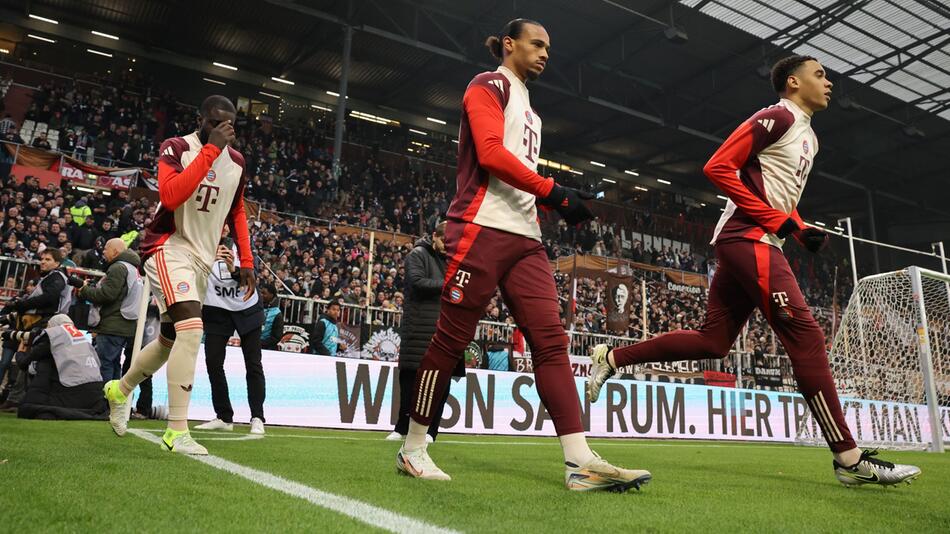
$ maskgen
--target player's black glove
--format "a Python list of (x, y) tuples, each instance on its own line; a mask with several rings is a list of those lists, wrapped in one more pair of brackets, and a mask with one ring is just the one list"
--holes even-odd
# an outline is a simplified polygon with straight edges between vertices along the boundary
[(543, 206), (547, 206), (556, 210), (568, 225), (575, 225), (596, 218), (583, 201), (594, 199), (594, 194), (567, 187), (561, 186), (555, 183), (549, 194), (545, 197), (538, 199), (538, 203)]
[(781, 239), (786, 239), (790, 235), (801, 230), (800, 226), (798, 224), (793, 218), (789, 217), (784, 222), (780, 227), (774, 234)]
[(812, 227), (806, 227), (797, 234), (797, 238), (806, 249), (813, 253), (818, 253), (827, 245), (829, 237), (825, 231)]

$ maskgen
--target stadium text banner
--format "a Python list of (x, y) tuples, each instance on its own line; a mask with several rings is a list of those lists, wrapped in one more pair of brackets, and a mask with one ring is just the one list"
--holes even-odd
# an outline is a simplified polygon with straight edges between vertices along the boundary
[[(598, 403), (582, 402), (583, 425), (590, 436), (672, 438), (794, 442), (800, 425), (813, 433), (819, 431), (798, 394), (670, 383), (618, 380), (607, 382)], [(264, 351), (263, 362), (267, 383), (266, 417), (268, 424), (329, 428), (391, 431), (398, 415), (398, 370), (395, 363), (268, 351)], [(555, 436), (553, 424), (539, 399), (532, 374), (469, 369), (465, 377), (453, 381), (443, 421), (444, 431), (454, 433)], [(931, 434), (925, 406), (849, 399), (842, 400), (846, 419), (858, 440), (890, 440), (912, 444), (928, 444)], [(239, 348), (229, 347), (225, 366), (236, 421), (248, 421), (250, 416), (247, 404), (243, 358)], [(190, 412), (191, 419), (208, 420), (215, 418), (203, 358), (199, 358)], [(154, 380), (156, 402), (166, 398), (164, 371), (159, 371)], [(943, 436), (950, 436), (950, 409), (942, 411)], [(582, 399), (584, 379), (577, 377), (574, 382)]]

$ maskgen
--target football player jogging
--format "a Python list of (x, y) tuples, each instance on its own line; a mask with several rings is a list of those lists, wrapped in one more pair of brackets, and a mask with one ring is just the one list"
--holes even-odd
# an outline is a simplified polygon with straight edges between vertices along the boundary
[(225, 96), (213, 95), (204, 100), (199, 111), (198, 130), (187, 136), (167, 139), (160, 147), (159, 172), (159, 205), (140, 246), (145, 273), (155, 294), (161, 314), (160, 336), (141, 351), (121, 379), (107, 382), (103, 389), (110, 406), (110, 424), (119, 437), (126, 433), (131, 405), (129, 396), (136, 386), (167, 363), (168, 407), (168, 426), (162, 440), (167, 450), (185, 454), (207, 454), (207, 450), (190, 436), (187, 419), (197, 355), (203, 332), (201, 309), (210, 272), (223, 226), (227, 222), (238, 245), (241, 262), (240, 283), (246, 300), (253, 295), (256, 285), (243, 194), (245, 186), (244, 159), (240, 153), (229, 146), (235, 138), (233, 123), (236, 113), (233, 105)]
[(829, 238), (824, 231), (804, 224), (796, 209), (818, 150), (818, 142), (810, 123), (813, 114), (829, 106), (832, 86), (820, 62), (809, 56), (793, 56), (777, 61), (771, 72), (772, 85), (781, 98), (778, 103), (760, 111), (739, 126), (727, 139), (704, 167), (705, 174), (729, 199), (712, 238), (719, 267), (711, 283), (705, 320), (700, 331), (674, 331), (641, 343), (611, 350), (606, 344), (593, 348), (593, 363), (586, 387), (592, 403), (598, 398), (603, 384), (620, 367), (635, 364), (725, 357), (755, 307), (762, 312), (781, 341), (791, 361), (796, 381), (834, 456), (833, 469), (839, 481), (849, 487), (865, 484), (893, 485), (919, 477), (919, 467), (893, 464), (875, 458), (876, 452), (858, 450), (843, 415), (827, 357), (823, 331), (812, 316), (781, 248), (786, 238), (792, 236), (810, 252), (819, 253)]
[(648, 471), (623, 469), (610, 465), (589, 448), (583, 431), (578, 394), (568, 356), (568, 339), (560, 322), (556, 288), (541, 239), (536, 204), (553, 208), (571, 225), (594, 218), (582, 200), (591, 197), (536, 174), (541, 140), (541, 119), (531, 106), (526, 82), (539, 78), (549, 57), (550, 39), (540, 23), (520, 18), (508, 23), (499, 36), (489, 38), (485, 44), (502, 65), (497, 70), (476, 75), (464, 93), (459, 138), (457, 189), (448, 211), (445, 235), (447, 265), (436, 332), (418, 368), (410, 408), (410, 422), (407, 437), (396, 458), (398, 471), (413, 477), (436, 480), (451, 480), (427, 454), (426, 434), (439, 399), (443, 399), (457, 361), (474, 336), (476, 326), (497, 287), (531, 347), (538, 394), (551, 417), (562, 446), (566, 468), (565, 481), (569, 490), (602, 490), (623, 491), (651, 480)]

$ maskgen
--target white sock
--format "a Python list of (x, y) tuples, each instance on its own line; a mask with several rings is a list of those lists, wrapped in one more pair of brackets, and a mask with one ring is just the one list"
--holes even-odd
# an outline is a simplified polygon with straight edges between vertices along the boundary
[(853, 448), (853, 449), (839, 453), (833, 453), (834, 458), (841, 466), (850, 467), (856, 464), (860, 459), (861, 453), (861, 449), (857, 448)]
[(406, 450), (415, 450), (426, 446), (426, 437), (428, 429), (428, 426), (420, 424), (410, 418), (408, 431), (403, 448)]
[(585, 465), (595, 458), (594, 454), (587, 444), (586, 437), (583, 432), (579, 432), (558, 437), (562, 446), (565, 462), (569, 462), (579, 466)]

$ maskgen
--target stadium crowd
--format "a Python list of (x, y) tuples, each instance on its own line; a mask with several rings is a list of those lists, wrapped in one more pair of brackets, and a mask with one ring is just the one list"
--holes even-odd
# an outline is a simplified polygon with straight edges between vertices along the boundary
[[(248, 180), (247, 197), (261, 204), (261, 216), (252, 221), (254, 246), (267, 268), (261, 276), (298, 296), (316, 299), (339, 299), (346, 304), (366, 306), (367, 276), (373, 277), (369, 304), (388, 310), (401, 310), (404, 280), (403, 260), (413, 242), (400, 234), (423, 235), (447, 208), (453, 181), (454, 142), (434, 134), (421, 143), (400, 128), (383, 126), (349, 118), (346, 126), (348, 147), (338, 176), (332, 170), (333, 115), (313, 110), (277, 125), (267, 116), (251, 117), (244, 108), (238, 112), (236, 148), (246, 156)], [(61, 132), (57, 149), (68, 153), (93, 154), (96, 160), (154, 170), (156, 144), (163, 138), (189, 132), (195, 112), (168, 94), (146, 95), (118, 88), (74, 82), (49, 82), (37, 91), (25, 118)], [(67, 186), (40, 188), (35, 179), (16, 184), (11, 177), (0, 177), (0, 227), (2, 231), (1, 255), (33, 260), (45, 247), (61, 247), (70, 266), (102, 268), (102, 246), (110, 237), (121, 237), (132, 247), (155, 207), (147, 196), (131, 200), (125, 191), (85, 193)], [(571, 227), (556, 218), (543, 217), (544, 242), (551, 260), (570, 254), (614, 256), (673, 269), (704, 273), (709, 270), (708, 232), (715, 220), (661, 192), (629, 199), (623, 207), (634, 226), (625, 229), (686, 242), (691, 250), (655, 249), (637, 240), (623, 247), (619, 222), (602, 221)], [(673, 291), (658, 280), (649, 279), (647, 330), (651, 335), (677, 328), (696, 328), (702, 323), (704, 296)], [(579, 283), (574, 331), (618, 334), (640, 339), (644, 328), (640, 312), (632, 314), (627, 332), (608, 332), (605, 322), (605, 282), (582, 279)], [(785, 249), (810, 303), (818, 308), (830, 308), (835, 257), (804, 255), (792, 244)], [(759, 315), (751, 325), (749, 337), (778, 350)], [(502, 322), (511, 320), (499, 294), (486, 309), (485, 319)], [(372, 269), (368, 269), (368, 234), (350, 226), (385, 231), (377, 236)], [(571, 290), (568, 272), (557, 274), (563, 304), (568, 302)], [(830, 313), (824, 309), (816, 311), (826, 331), (831, 332)], [(7, 125), (3, 137), (11, 142), (20, 139), (16, 126)], [(35, 136), (31, 144), (48, 149), (48, 141)], [(850, 294), (844, 283), (838, 287), (839, 296)], [(635, 308), (639, 310), (640, 292), (634, 292)], [(558, 180), (578, 180), (571, 174)]]

